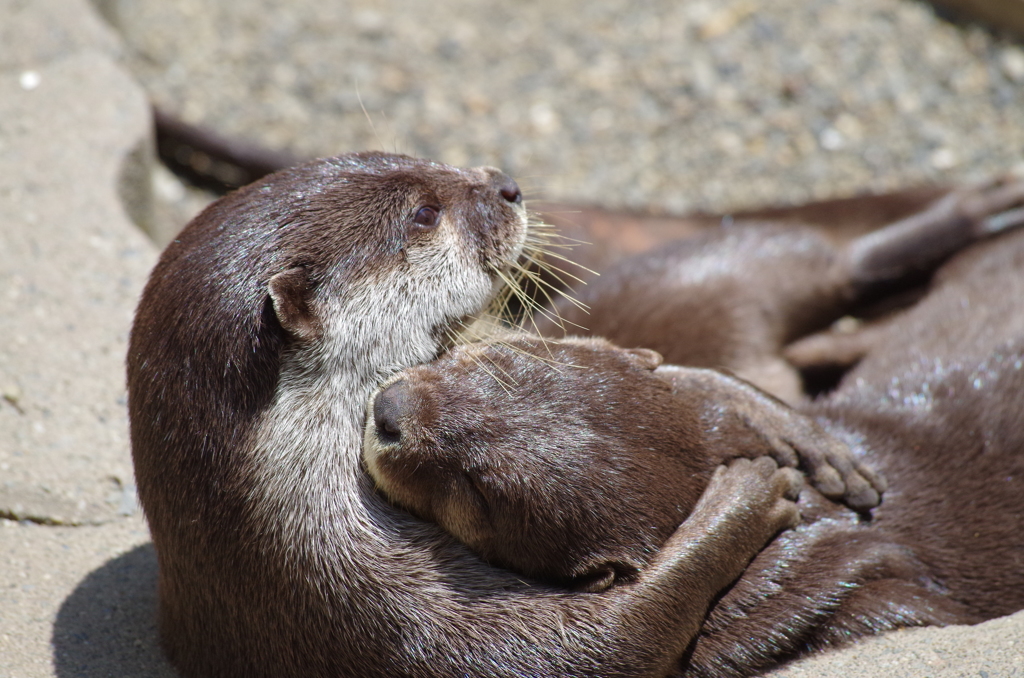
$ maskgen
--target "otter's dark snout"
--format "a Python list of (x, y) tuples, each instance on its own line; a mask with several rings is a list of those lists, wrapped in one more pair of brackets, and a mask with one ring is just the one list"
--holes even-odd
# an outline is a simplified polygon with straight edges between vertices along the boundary
[(522, 202), (522, 193), (516, 181), (506, 174), (495, 169), (491, 181), (492, 184), (504, 200), (510, 203), (519, 204)]
[(409, 384), (404, 380), (400, 380), (389, 386), (375, 397), (373, 409), (376, 434), (381, 442), (391, 444), (399, 442), (401, 438), (401, 418), (403, 411), (407, 408), (409, 399)]

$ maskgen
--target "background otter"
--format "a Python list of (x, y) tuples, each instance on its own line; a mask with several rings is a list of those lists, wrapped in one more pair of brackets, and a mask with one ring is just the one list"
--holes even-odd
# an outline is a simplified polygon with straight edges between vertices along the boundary
[(140, 300), (127, 361), (133, 455), (140, 498), (150, 524), (160, 568), (160, 623), (163, 646), (176, 667), (186, 676), (599, 675), (659, 675), (680, 657), (712, 601), (774, 533), (794, 522), (792, 473), (775, 470), (768, 461), (731, 467), (634, 585), (587, 596), (523, 581), (521, 577), (486, 565), (434, 525), (421, 522), (381, 501), (359, 466), (362, 412), (369, 393), (391, 372), (435, 357), (462, 316), (479, 311), (495, 291), (499, 272), (519, 256), (527, 223), (518, 186), (504, 174), (489, 168), (462, 170), (396, 155), (356, 154), (311, 163), (270, 176), (212, 204), (164, 252)]
[[(662, 353), (668, 363), (727, 369), (791, 403), (802, 397), (803, 388), (796, 370), (782, 355), (784, 345), (825, 326), (852, 310), (911, 283), (920, 283), (942, 260), (974, 241), (1024, 222), (1024, 211), (1002, 212), (1024, 201), (1024, 181), (1009, 181), (955, 190), (922, 209), (883, 228), (839, 245), (818, 229), (774, 222), (740, 221), (616, 261), (578, 290), (579, 304), (561, 300), (556, 304), (560, 323), (543, 314), (534, 320), (539, 333), (549, 336), (583, 334), (604, 337), (623, 347), (647, 347)], [(818, 342), (812, 350), (789, 355), (802, 364), (830, 362), (829, 345)]]
[[(1024, 234), (1017, 232), (973, 248), (943, 266), (924, 300), (885, 327), (880, 340), (833, 394), (790, 412), (787, 423), (814, 418), (850, 444), (890, 480), (885, 500), (868, 518), (827, 501), (810, 488), (800, 494), (804, 524), (771, 543), (713, 608), (683, 666), (685, 675), (745, 676), (799, 653), (900, 626), (976, 622), (1024, 608), (1024, 500), (1024, 400)], [(367, 464), (386, 492), (445, 522), (470, 542), (480, 537), (494, 559), (566, 580), (607, 567), (617, 575), (642, 567), (660, 537), (697, 497), (710, 468), (725, 456), (750, 451), (749, 430), (729, 418), (730, 405), (706, 400), (705, 371), (666, 366), (644, 376), (658, 361), (596, 342), (548, 343), (526, 338), (464, 350), (468, 360), (455, 356), (401, 373), (375, 399), (367, 430)], [(436, 512), (429, 470), (407, 477), (401, 469), (439, 465), (447, 475), (473, 474), (480, 499)], [(478, 420), (510, 420), (515, 433), (503, 442), (484, 426), (484, 439), (475, 438)], [(590, 368), (553, 367), (551, 362)]]

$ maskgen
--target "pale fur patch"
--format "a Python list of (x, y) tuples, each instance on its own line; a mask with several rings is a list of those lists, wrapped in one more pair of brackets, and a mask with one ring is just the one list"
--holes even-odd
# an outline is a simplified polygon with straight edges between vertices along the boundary
[[(258, 507), (269, 528), (292, 534), (318, 529), (314, 522), (330, 515), (367, 539), (380, 540), (354, 486), (363, 481), (359, 463), (365, 402), (380, 383), (401, 369), (432, 360), (440, 349), (438, 328), (448, 327), (459, 318), (480, 311), (496, 292), (493, 278), (482, 267), (476, 248), (459, 224), (444, 220), (430, 241), (408, 249), (405, 266), (387, 271), (374, 271), (371, 278), (318, 305), (324, 334), (320, 341), (286, 351), (282, 358), (281, 374), (274, 402), (259, 422), (250, 446), (256, 466), (253, 505)], [(525, 236), (527, 221), (524, 209), (505, 265), (518, 258)]]

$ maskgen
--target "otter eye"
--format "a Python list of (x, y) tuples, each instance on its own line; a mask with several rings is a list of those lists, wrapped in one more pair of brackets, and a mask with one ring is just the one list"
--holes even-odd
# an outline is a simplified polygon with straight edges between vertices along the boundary
[(437, 224), (439, 219), (439, 209), (431, 206), (425, 206), (418, 209), (413, 218), (413, 222), (424, 229), (434, 228)]

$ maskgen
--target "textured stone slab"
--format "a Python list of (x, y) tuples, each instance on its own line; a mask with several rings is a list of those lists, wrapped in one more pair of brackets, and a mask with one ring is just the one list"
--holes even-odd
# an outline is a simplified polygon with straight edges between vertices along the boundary
[(253, 138), (315, 156), (366, 148), (394, 149), (458, 164), (493, 164), (520, 178), (527, 196), (640, 208), (732, 210), (775, 202), (791, 203), (922, 183), (971, 180), (1019, 165), (1024, 144), (1024, 50), (1015, 43), (977, 29), (963, 29), (936, 16), (930, 5), (912, 0), (649, 0), (571, 0), (521, 3), (438, 0), (427, 9), (418, 0), (352, 0), (343, 3), (209, 0), (104, 0), (125, 34), (129, 62), (160, 106), (231, 135)]
[[(26, 3), (0, 2), (5, 36), (20, 36), (3, 47), (5, 68), (0, 71), (0, 516), (57, 523), (96, 523), (135, 511), (127, 436), (123, 363), (129, 325), (137, 296), (154, 259), (153, 247), (130, 222), (120, 197), (130, 168), (137, 170), (149, 139), (149, 108), (143, 93), (108, 54), (110, 39), (88, 5), (82, 1)], [(70, 39), (80, 24), (85, 34)], [(38, 50), (33, 51), (32, 35), (38, 36)], [(78, 51), (61, 50), (65, 41)]]
[(881, 637), (868, 639), (853, 646), (798, 662), (767, 674), (771, 678), (821, 678), (831, 676), (839, 678), (919, 677), (936, 678), (1019, 678), (1024, 675), (1024, 611), (1010, 616), (992, 620), (978, 625), (898, 630)]
[(159, 652), (156, 630), (156, 561), (146, 526), (140, 515), (100, 526), (56, 527), (0, 520), (0, 678), (172, 678), (175, 674)]

